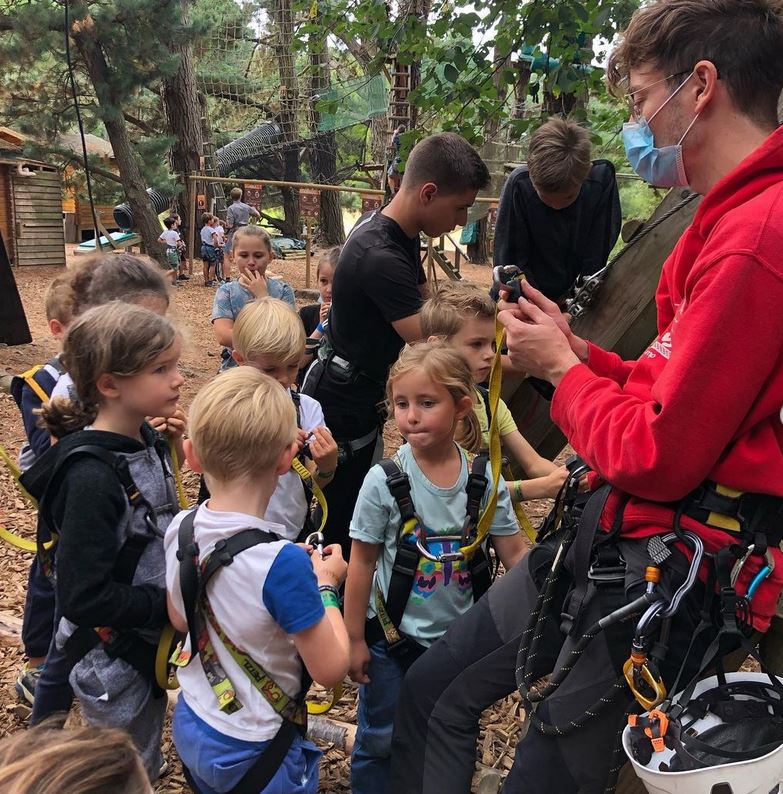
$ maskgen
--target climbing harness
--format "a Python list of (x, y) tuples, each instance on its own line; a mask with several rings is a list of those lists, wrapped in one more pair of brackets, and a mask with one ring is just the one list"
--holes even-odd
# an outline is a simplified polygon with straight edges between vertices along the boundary
[[(142, 494), (133, 479), (127, 460), (103, 447), (92, 444), (80, 444), (68, 450), (55, 465), (40, 498), (36, 548), (41, 567), (45, 575), (52, 579), (54, 574), (52, 553), (59, 536), (51, 511), (50, 494), (57, 492), (71, 463), (78, 458), (89, 457), (96, 458), (110, 467), (118, 479), (131, 511), (143, 510), (146, 533), (129, 535), (118, 551), (112, 575), (113, 580), (123, 584), (131, 584), (140, 560), (149, 543), (161, 534), (158, 529), (155, 510)], [(133, 630), (116, 630), (110, 627), (96, 627), (78, 626), (66, 641), (64, 648), (69, 667), (73, 666), (91, 650), (100, 645), (110, 658), (121, 658), (151, 682), (156, 697), (165, 689), (177, 687), (172, 671), (160, 661), (168, 655), (174, 642), (173, 629), (165, 627), (157, 646), (146, 641)], [(154, 443), (166, 480), (173, 481), (173, 473), (166, 458), (165, 442), (159, 435)]]
[[(466, 514), (460, 534), (427, 536), (411, 498), (411, 485), (408, 476), (402, 469), (398, 458), (382, 460), (379, 464), (386, 475), (386, 483), (400, 513), (400, 523), (396, 539), (396, 552), (386, 598), (376, 583), (373, 599), (376, 617), (368, 621), (365, 632), (368, 644), (372, 644), (383, 638), (387, 641), (389, 655), (401, 654), (417, 644), (401, 632), (399, 628), (412, 588), (421, 558), (440, 564), (466, 563), (471, 576), (474, 600), (478, 600), (491, 585), (490, 563), (482, 544), (475, 544), (481, 512), (481, 504), (489, 484), (486, 474), (487, 458), (483, 455), (474, 457), (466, 487), (467, 499)], [(455, 550), (436, 552), (430, 546), (430, 540), (448, 544)]]
[(263, 790), (276, 772), (296, 736), (305, 736), (307, 721), (305, 699), (311, 680), (302, 664), (302, 682), (299, 694), (293, 698), (251, 657), (243, 651), (224, 631), (210, 606), (206, 590), (208, 583), (217, 572), (232, 564), (238, 554), (261, 543), (279, 541), (278, 535), (255, 528), (246, 529), (218, 542), (211, 554), (202, 560), (194, 535), (195, 509), (182, 518), (178, 532), (178, 552), (181, 593), (185, 609), (191, 646), (191, 653), (180, 650), (171, 660), (178, 667), (187, 666), (196, 655), (200, 657), (202, 668), (216, 698), (220, 710), (230, 715), (243, 708), (234, 686), (217, 657), (207, 629), (208, 623), (232, 657), (267, 703), (282, 718), (282, 724), (272, 742), (237, 787), (252, 783), (254, 792)]
[[(628, 604), (624, 588), (625, 564), (616, 541), (622, 521), (622, 507), (617, 513), (609, 533), (596, 533), (611, 487), (607, 485), (592, 493), (580, 513), (574, 508), (581, 469), (570, 465), (570, 475), (540, 536), (559, 541), (528, 626), (521, 639), (516, 672), (518, 688), (529, 709), (534, 727), (548, 736), (563, 736), (587, 724), (597, 714), (630, 690), (635, 702), (626, 710), (637, 745), (641, 738), (659, 748), (668, 734), (679, 737), (682, 716), (696, 686), (698, 675), (673, 699), (669, 697), (660, 672), (668, 651), (670, 624), (687, 594), (693, 589), (708, 558), (710, 562), (700, 625), (695, 629), (673, 688), (675, 692), (698, 639), (706, 632), (718, 632), (707, 648), (699, 668), (700, 675), (717, 661), (722, 674), (720, 656), (729, 642), (736, 642), (761, 664), (758, 654), (747, 639), (752, 619), (751, 602), (757, 590), (774, 569), (775, 561), (770, 549), (778, 545), (783, 534), (783, 499), (761, 495), (741, 493), (707, 482), (675, 506), (673, 531), (649, 538), (647, 545), (648, 564), (644, 572), (645, 591)], [(598, 700), (573, 719), (559, 724), (542, 719), (535, 709), (563, 683), (588, 645), (602, 631), (607, 631), (636, 616), (637, 620), (629, 657), (620, 676)], [(573, 580), (573, 589), (563, 605), (562, 627), (575, 641), (560, 669), (554, 672), (545, 685), (536, 686), (533, 664), (551, 612), (556, 605), (555, 588)], [(661, 571), (676, 545), (690, 553), (687, 575), (669, 600), (658, 594)], [(698, 535), (682, 529), (680, 521), (683, 514), (728, 532), (727, 546), (708, 556)], [(581, 629), (581, 612), (590, 582), (601, 598), (604, 616), (585, 630)], [(762, 565), (752, 578), (743, 598), (733, 589), (744, 566), (753, 557), (762, 557)], [(773, 679), (763, 692), (776, 691), (775, 698), (783, 702), (783, 685)], [(572, 550), (573, 573), (563, 578), (564, 559)], [(607, 791), (614, 791), (614, 776), (622, 764), (612, 767)], [(720, 614), (716, 616), (715, 603), (720, 604)], [(639, 717), (639, 706), (647, 712)]]

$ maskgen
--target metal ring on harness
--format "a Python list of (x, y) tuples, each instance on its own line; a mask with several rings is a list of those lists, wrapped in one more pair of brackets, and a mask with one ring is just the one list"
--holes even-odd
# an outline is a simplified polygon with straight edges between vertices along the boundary
[[(434, 554), (428, 550), (426, 537), (421, 533), (417, 533), (416, 547), (422, 556), (431, 561), (438, 563), (450, 563), (462, 561), (466, 558), (463, 551), (458, 549), (456, 552), (442, 552), (438, 554)], [(461, 542), (464, 537), (457, 535), (445, 535), (436, 537), (438, 541), (448, 541)]]

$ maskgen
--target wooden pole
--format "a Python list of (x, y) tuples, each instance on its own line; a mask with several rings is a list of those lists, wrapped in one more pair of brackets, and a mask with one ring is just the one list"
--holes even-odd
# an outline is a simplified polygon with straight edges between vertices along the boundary
[(311, 224), (311, 220), (308, 216), (305, 220), (306, 235), (305, 238), (306, 243), (305, 256), (305, 273), (306, 289), (310, 289), (311, 285), (311, 258), (312, 254), (311, 249), (311, 241), (312, 237)]
[(193, 180), (200, 180), (206, 183), (222, 183), (247, 185), (245, 184), (253, 184), (265, 186), (301, 189), (315, 189), (324, 191), (349, 192), (361, 195), (383, 196), (383, 191), (365, 188), (357, 188), (340, 185), (301, 182), (283, 181), (248, 179), (241, 179), (205, 176), (193, 174), (187, 178)]
[(196, 228), (197, 183), (195, 179), (188, 178), (188, 200), (189, 204), (188, 211), (188, 237), (187, 246), (189, 262), (189, 274), (192, 275), (194, 266), (195, 252)]

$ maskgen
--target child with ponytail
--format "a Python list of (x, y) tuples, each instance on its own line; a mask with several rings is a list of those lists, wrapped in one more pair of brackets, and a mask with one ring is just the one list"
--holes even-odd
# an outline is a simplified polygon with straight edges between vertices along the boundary
[[(474, 559), (457, 559), (471, 501), (475, 508), (474, 517), (486, 507), (494, 490), (488, 465), (482, 473), (469, 463), (469, 453), (479, 450), (482, 434), (474, 411), (473, 376), (463, 357), (440, 341), (405, 348), (389, 374), (386, 399), (405, 442), (393, 460), (374, 465), (364, 480), (350, 526), (352, 545), (345, 595), (345, 621), (351, 643), (351, 677), (360, 684), (357, 734), (351, 764), (351, 788), (354, 794), (384, 794), (388, 789), (389, 760), (395, 707), (404, 674), (411, 664), (474, 603)], [(498, 484), (497, 507), (489, 529), (497, 555), (507, 569), (523, 556), (525, 549), (503, 479)], [(401, 551), (414, 554), (409, 586), (392, 571)], [(403, 518), (406, 500), (415, 515), (415, 531)], [(401, 474), (407, 482), (408, 494), (399, 490)]]
[[(39, 501), (39, 532), (48, 529), (57, 540), (57, 556), (54, 574), (57, 612), (56, 645), (65, 654), (70, 672), (69, 680), (87, 723), (125, 729), (135, 742), (151, 781), (159, 777), (162, 760), (160, 746), (166, 699), (154, 681), (155, 654), (161, 630), (167, 620), (163, 534), (178, 508), (168, 444), (145, 420), (148, 415), (165, 418), (175, 415), (183, 378), (178, 370), (181, 342), (170, 321), (144, 307), (117, 301), (87, 310), (70, 326), (63, 347), (63, 361), (71, 376), (78, 399), (55, 398), (41, 410), (43, 418), (52, 435), (60, 439), (24, 474), (24, 485)], [(40, 551), (44, 568), (49, 555)]]

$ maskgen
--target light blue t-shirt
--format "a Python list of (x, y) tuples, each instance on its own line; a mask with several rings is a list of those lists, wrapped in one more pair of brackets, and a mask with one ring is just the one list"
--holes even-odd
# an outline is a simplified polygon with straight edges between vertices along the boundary
[[(427, 647), (441, 637), (457, 618), (473, 605), (471, 577), (466, 562), (436, 563), (421, 557), (414, 580), (411, 595), (399, 627), (401, 632)], [(440, 488), (427, 479), (416, 462), (411, 447), (405, 443), (397, 453), (397, 462), (410, 479), (412, 502), (428, 538), (428, 547), (434, 553), (456, 550), (461, 543), (454, 541), (436, 541), (437, 535), (460, 535), (466, 515), (468, 470), (467, 459), (464, 454), (460, 475), (451, 488)], [(368, 608), (368, 619), (376, 616), (373, 604), (376, 580), (385, 599), (396, 553), (396, 538), (401, 519), (399, 509), (386, 484), (386, 476), (380, 465), (374, 465), (366, 476), (357, 500), (350, 526), (350, 537), (367, 543), (385, 545), (378, 560)], [(513, 535), (519, 531), (505, 483), (501, 478), (498, 493), (498, 504), (489, 533), (495, 535)], [(482, 502), (482, 509), (492, 493), (491, 474), (487, 466), (486, 477), (490, 480)]]
[[(240, 312), (248, 302), (254, 300), (254, 294), (240, 285), (238, 280), (233, 280), (221, 285), (217, 290), (214, 299), (211, 321), (221, 318), (226, 318), (235, 321)], [(279, 299), (289, 304), (292, 308), (296, 309), (295, 295), (291, 285), (279, 278), (267, 278), (268, 293), (270, 297)], [(230, 354), (230, 350), (224, 348), (223, 360), (220, 367), (220, 371), (236, 366), (236, 362)]]

